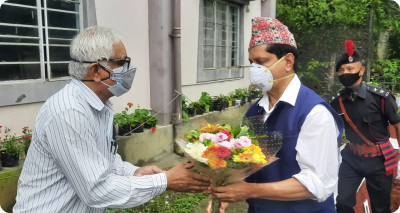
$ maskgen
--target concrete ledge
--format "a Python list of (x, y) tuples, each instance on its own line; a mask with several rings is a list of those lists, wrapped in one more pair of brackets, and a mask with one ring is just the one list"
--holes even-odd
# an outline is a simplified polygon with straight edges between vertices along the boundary
[(17, 186), (19, 177), (21, 173), (24, 160), (20, 160), (18, 166), (16, 167), (3, 167), (3, 171), (0, 171), (0, 204), (1, 208), (7, 212), (12, 212), (12, 209), (15, 203), (15, 199), (17, 194)]
[(157, 129), (155, 133), (150, 132), (150, 130), (145, 129), (144, 133), (134, 133), (130, 136), (124, 136), (117, 140), (118, 146), (118, 152), (123, 160), (131, 163), (137, 166), (142, 166), (149, 163), (154, 162), (167, 155), (173, 153), (173, 128), (171, 124), (167, 126), (157, 126)]

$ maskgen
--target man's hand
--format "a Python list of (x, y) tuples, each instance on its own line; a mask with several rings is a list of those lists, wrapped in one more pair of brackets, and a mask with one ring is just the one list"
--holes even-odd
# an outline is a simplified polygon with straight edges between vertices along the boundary
[(239, 181), (235, 183), (227, 186), (219, 187), (215, 187), (211, 188), (212, 193), (211, 197), (221, 202), (235, 203), (243, 201), (249, 198), (250, 198), (251, 192), (252, 184), (248, 183), (244, 181)]
[(211, 179), (205, 176), (188, 171), (188, 169), (193, 168), (193, 164), (185, 164), (181, 163), (166, 172), (167, 180), (167, 189), (179, 192), (185, 192), (198, 193), (202, 192), (206, 190), (210, 187)]
[(156, 174), (164, 172), (163, 170), (154, 165), (150, 166), (147, 166), (139, 168), (135, 171), (134, 176), (140, 177), (145, 175), (149, 175)]
[[(223, 203), (222, 201), (221, 206), (219, 210), (219, 213), (225, 213), (226, 209), (227, 209), (229, 204), (224, 202)], [(209, 203), (205, 213), (212, 213), (212, 207), (211, 209), (212, 205), (212, 201), (209, 201)]]

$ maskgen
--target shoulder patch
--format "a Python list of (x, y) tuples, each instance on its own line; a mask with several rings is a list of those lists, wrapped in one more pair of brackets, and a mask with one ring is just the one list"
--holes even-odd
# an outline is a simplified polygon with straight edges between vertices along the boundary
[(392, 95), (390, 91), (386, 89), (370, 85), (367, 84), (367, 90), (372, 93), (380, 96), (386, 98), (390, 96), (391, 95)]
[(342, 91), (339, 91), (331, 97), (331, 103), (332, 103), (336, 100), (341, 96), (344, 94), (344, 90), (340, 90)]

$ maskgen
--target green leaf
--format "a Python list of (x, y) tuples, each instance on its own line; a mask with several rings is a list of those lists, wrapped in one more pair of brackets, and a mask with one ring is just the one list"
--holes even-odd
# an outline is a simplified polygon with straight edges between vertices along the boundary
[(235, 138), (237, 138), (243, 136), (247, 136), (249, 128), (247, 126), (243, 126), (242, 128), (241, 126), (241, 129), (239, 133)]
[(211, 140), (207, 139), (204, 139), (203, 142), (204, 145), (208, 147), (212, 145)]
[(182, 118), (185, 120), (189, 121), (190, 119), (190, 118), (185, 111), (182, 111)]
[(240, 132), (241, 131), (241, 127), (239, 125), (235, 127), (234, 127), (232, 131), (232, 136), (233, 138), (237, 138), (237, 136)]
[(397, 112), (398, 113), (400, 113), (400, 106)]

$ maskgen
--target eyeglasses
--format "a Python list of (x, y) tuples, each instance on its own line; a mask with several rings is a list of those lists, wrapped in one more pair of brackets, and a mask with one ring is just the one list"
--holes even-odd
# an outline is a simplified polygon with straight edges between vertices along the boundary
[[(108, 62), (109, 61), (113, 62), (120, 66), (124, 66), (125, 68), (129, 68), (131, 62), (131, 58), (130, 57), (126, 57), (122, 59), (111, 59), (113, 58), (108, 59)], [(107, 59), (105, 58), (103, 58), (101, 59), (98, 60), (100, 61), (104, 60), (107, 61)]]
[(73, 61), (83, 63), (88, 63), (93, 64), (91, 63), (96, 63), (103, 67), (104, 69), (103, 65), (100, 65), (99, 61), (111, 61), (115, 63), (120, 66), (124, 66), (124, 68), (128, 69), (130, 65), (131, 61), (131, 59), (130, 57), (126, 57), (122, 59), (112, 59), (102, 58), (96, 61), (80, 61), (73, 59), (71, 60)]

